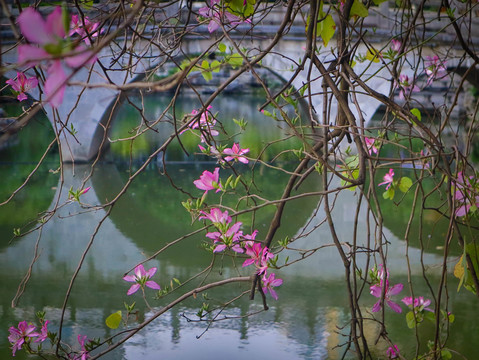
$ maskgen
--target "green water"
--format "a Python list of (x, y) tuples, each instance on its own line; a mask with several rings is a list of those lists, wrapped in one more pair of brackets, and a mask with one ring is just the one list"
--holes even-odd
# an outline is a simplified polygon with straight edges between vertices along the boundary
[[(253, 316), (245, 316), (262, 308), (261, 299), (249, 301), (246, 295), (220, 313), (232, 319), (215, 323), (203, 334), (208, 324), (204, 322), (189, 322), (206, 300), (200, 296), (184, 303), (161, 317), (145, 330), (107, 357), (111, 359), (214, 359), (218, 358), (239, 359), (250, 357), (265, 359), (340, 359), (344, 349), (335, 347), (347, 341), (348, 307), (340, 258), (333, 247), (327, 247), (299, 264), (276, 271), (285, 283), (278, 289), (279, 301), (269, 300), (270, 310)], [(77, 346), (77, 334), (104, 338), (116, 332), (104, 324), (105, 317), (123, 307), (123, 303), (137, 301), (140, 321), (148, 315), (139, 295), (126, 296), (129, 284), (122, 280), (124, 273), (166, 244), (199, 227), (181, 205), (190, 194), (197, 197), (203, 194), (191, 184), (206, 169), (213, 170), (215, 162), (203, 163), (204, 157), (183, 156), (177, 148), (167, 155), (167, 160), (200, 160), (195, 162), (165, 163), (169, 179), (163, 173), (165, 164), (154, 162), (130, 187), (101, 228), (76, 282), (66, 311), (63, 339)], [(0, 209), (0, 359), (11, 358), (8, 340), (8, 328), (25, 319), (33, 320), (36, 311), (44, 310), (52, 332), (58, 329), (61, 308), (70, 279), (97, 223), (104, 216), (104, 210), (86, 212), (76, 203), (65, 205), (43, 229), (40, 237), (37, 231), (12, 240), (14, 227), (25, 233), (37, 226), (38, 214), (52, 207), (58, 197), (63, 204), (70, 186), (77, 188), (90, 169), (88, 165), (74, 166), (65, 166), (65, 184), (60, 188), (57, 158), (54, 150), (32, 181), (10, 204)], [(157, 136), (148, 135), (135, 150), (130, 166), (130, 147), (113, 143), (105, 160), (98, 165), (87, 185), (93, 188), (81, 198), (87, 204), (99, 204), (111, 199), (124, 185), (130, 173), (161, 142), (161, 129)], [(36, 125), (24, 129), (18, 138), (17, 144), (0, 153), (1, 200), (24, 181), (53, 135), (44, 119), (38, 119)], [(289, 204), (277, 238), (305, 234), (291, 246), (305, 250), (332, 243), (328, 228), (319, 224), (324, 216), (318, 197), (307, 197)], [(202, 232), (169, 249), (146, 265), (159, 267), (154, 279), (164, 288), (174, 278), (184, 281), (208, 266), (212, 257), (201, 246), (207, 240)], [(457, 283), (451, 275), (449, 287), (449, 310), (457, 316), (447, 344), (470, 359), (478, 358), (479, 329), (477, 323), (477, 300), (470, 292), (456, 292)], [(243, 103), (231, 97), (224, 97), (213, 108), (225, 110), (217, 116), (231, 135), (237, 131), (228, 119), (244, 117), (251, 133), (233, 139), (253, 150), (280, 136), (281, 132), (261, 130), (277, 126), (257, 111), (259, 100), (249, 96)], [(389, 242), (389, 267), (392, 281), (406, 283), (408, 278), (405, 255), (407, 245), (401, 239), (411, 207), (410, 199), (405, 199), (402, 207), (385, 203), (386, 225), (385, 233)], [(422, 278), (421, 258), (434, 290), (439, 280), (442, 222), (431, 216), (425, 223), (424, 234), (432, 234), (428, 250), (422, 254), (414, 243), (409, 251), (415, 293), (428, 297), (427, 287)], [(249, 178), (246, 166), (237, 167), (247, 183), (254, 183), (255, 192), (267, 199), (277, 199), (289, 177), (283, 172), (259, 165), (254, 179)], [(356, 195), (347, 190), (337, 198), (333, 214), (341, 241), (351, 242)], [(386, 310), (389, 335), (407, 358), (415, 352), (416, 334), (406, 326), (405, 315)], [(258, 240), (266, 235), (274, 207), (266, 207), (252, 216), (241, 216), (245, 232), (258, 229)], [(250, 273), (240, 267), (244, 259), (218, 255), (210, 278)], [(234, 295), (249, 289), (247, 283), (208, 291), (208, 303), (217, 308)], [(123, 136), (138, 120), (131, 109), (124, 109), (112, 128), (112, 138)], [(32, 260), (37, 240), (40, 256), (33, 268), (33, 274), (17, 306), (12, 309), (11, 302)], [(161, 111), (167, 99), (148, 98), (148, 116), (153, 117)], [(422, 350), (433, 336), (433, 327), (424, 323), (418, 333)], [(312, 176), (301, 191), (307, 192), (320, 190), (320, 178)], [(377, 300), (366, 293), (362, 296), (362, 310), (365, 315)], [(178, 114), (189, 113), (197, 105), (187, 99), (177, 107)], [(366, 330), (372, 344), (379, 330), (374, 321), (367, 321)], [(381, 342), (371, 348), (377, 358), (384, 358), (386, 345)], [(153, 307), (163, 307), (172, 296), (154, 301), (152, 290), (148, 299)], [(299, 256), (293, 252), (281, 252), (279, 263)], [(361, 213), (359, 234), (365, 234), (366, 213)], [(210, 194), (207, 203), (218, 203), (219, 195)], [(224, 202), (232, 207), (244, 207), (225, 197)], [(17, 359), (28, 359), (24, 351), (17, 351)], [(230, 173), (222, 169), (220, 175), (224, 181)], [(196, 144), (191, 140), (189, 153), (194, 153)], [(282, 148), (273, 148), (266, 161)], [(408, 291), (404, 291), (393, 299), (398, 302)], [(171, 181), (182, 190), (172, 192)], [(279, 167), (289, 167), (286, 157)], [(457, 261), (452, 256), (450, 268)]]

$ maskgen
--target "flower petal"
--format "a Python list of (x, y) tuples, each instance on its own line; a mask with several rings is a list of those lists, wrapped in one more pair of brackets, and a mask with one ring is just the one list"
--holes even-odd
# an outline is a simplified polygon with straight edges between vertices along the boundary
[(161, 289), (160, 285), (155, 282), (150, 280), (145, 283), (146, 286), (152, 289), (159, 290)]
[(55, 36), (61, 39), (65, 37), (65, 29), (63, 23), (62, 14), (62, 10), (60, 6), (57, 6), (53, 12), (49, 14), (46, 20), (46, 28), (49, 34), (54, 40), (58, 40), (59, 39), (55, 39)]
[(131, 295), (140, 289), (140, 285), (138, 284), (133, 284), (130, 288), (127, 293), (127, 295)]
[(388, 300), (386, 300), (387, 304), (391, 309), (397, 313), (401, 313), (402, 311), (400, 305), (392, 301)]
[(27, 7), (19, 16), (18, 21), (22, 35), (29, 41), (33, 43), (43, 45), (54, 41), (50, 33), (46, 23), (42, 17), (41, 14), (31, 7)]
[(55, 60), (48, 70), (48, 77), (45, 82), (44, 89), (47, 96), (47, 100), (52, 107), (56, 108), (62, 104), (66, 85), (66, 81), (67, 77), (60, 62)]

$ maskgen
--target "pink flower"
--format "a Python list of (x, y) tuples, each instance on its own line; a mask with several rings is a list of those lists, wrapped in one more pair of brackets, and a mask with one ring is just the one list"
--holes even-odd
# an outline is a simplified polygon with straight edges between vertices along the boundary
[(434, 55), (433, 57), (427, 56), (426, 57), (426, 66), (425, 71), (428, 77), (427, 85), (430, 85), (434, 79), (441, 78), (445, 76), (447, 72), (446, 67), (445, 68), (446, 61), (444, 61), (440, 60), (438, 56)]
[(24, 93), (38, 86), (38, 81), (36, 77), (26, 78), (25, 74), (21, 72), (17, 72), (17, 80), (10, 79), (5, 82), (10, 85), (11, 85), (14, 91), (18, 92), (17, 100), (21, 101), (26, 100), (28, 96)]
[(134, 269), (135, 275), (127, 275), (123, 277), (123, 280), (136, 283), (132, 285), (128, 291), (126, 295), (130, 295), (138, 291), (141, 287), (143, 290), (145, 285), (151, 289), (160, 290), (160, 286), (154, 281), (150, 280), (151, 277), (153, 277), (157, 270), (156, 266), (147, 271), (146, 272), (142, 264), (140, 264)]
[(43, 324), (41, 330), (41, 334), (37, 334), (38, 336), (37, 340), (35, 340), (35, 344), (37, 342), (41, 342), (45, 341), (48, 337), (48, 331), (47, 326), (49, 322), (47, 319)]
[(81, 347), (80, 355), (74, 357), (74, 360), (86, 360), (90, 357), (88, 351), (86, 350), (85, 343), (87, 340), (87, 336), (85, 335), (78, 335), (78, 341)]
[(399, 83), (400, 91), (399, 98), (403, 100), (408, 96), (408, 97), (412, 95), (410, 94), (414, 92), (419, 92), (420, 90), (418, 86), (411, 83), (407, 75), (401, 74), (399, 77)]
[(82, 18), (77, 15), (73, 15), (71, 21), (69, 36), (75, 35), (75, 33), (79, 35), (84, 40), (87, 45), (91, 45), (90, 37), (96, 37), (100, 34), (98, 30), (100, 23), (92, 23), (87, 16), (84, 17), (82, 22)]
[(408, 297), (404, 297), (401, 301), (406, 305), (411, 308), (416, 312), (420, 312), (424, 310), (431, 312), (433, 312), (433, 310), (427, 307), (431, 304), (431, 300), (427, 299), (423, 299), (425, 298), (421, 296), (417, 298), (416, 298)]
[(376, 154), (378, 153), (378, 150), (376, 146), (375, 148), (375, 139), (371, 138), (365, 137), (366, 146), (368, 150), (370, 156), (372, 152)]
[(384, 182), (378, 184), (378, 186), (380, 186), (386, 184), (387, 184), (386, 189), (387, 190), (388, 190), (393, 182), (394, 173), (393, 169), (389, 169), (389, 172), (386, 174), (385, 174), (383, 178)]
[(194, 181), (195, 186), (199, 189), (201, 190), (205, 190), (205, 194), (206, 193), (210, 190), (215, 190), (216, 188), (216, 192), (219, 192), (222, 188), (221, 189), (221, 184), (219, 182), (219, 168), (217, 167), (212, 174), (210, 171), (205, 170), (200, 177), (200, 179)]
[(62, 103), (66, 79), (67, 77), (63, 69), (62, 63), (59, 58), (64, 58), (64, 61), (68, 67), (77, 68), (92, 63), (96, 60), (91, 51), (82, 45), (77, 45), (73, 42), (65, 40), (65, 30), (63, 26), (62, 12), (61, 7), (56, 7), (54, 11), (44, 20), (39, 12), (29, 6), (19, 15), (18, 20), (21, 32), (24, 36), (31, 44), (21, 45), (18, 48), (18, 61), (21, 63), (26, 63), (28, 67), (37, 65), (42, 61), (47, 61), (48, 67), (48, 77), (45, 82), (45, 93), (47, 96), (47, 100), (53, 107), (57, 107)]
[(478, 184), (473, 176), (468, 177), (470, 178), (465, 178), (462, 171), (457, 174), (457, 182), (455, 182), (455, 186), (456, 190), (454, 196), (455, 201), (456, 199), (457, 205), (455, 215), (459, 217), (464, 216), (468, 213), (473, 205), (477, 208), (479, 208), (479, 189)]
[(212, 208), (209, 213), (203, 212), (205, 211), (200, 211), (200, 213), (204, 215), (199, 217), (199, 219), (207, 219), (211, 221), (216, 227), (224, 225), (223, 226), (230, 223), (232, 220), (230, 216), (228, 216), (228, 211), (223, 212), (222, 213), (220, 209), (216, 208)]
[(31, 338), (38, 336), (39, 334), (34, 332), (36, 328), (33, 324), (29, 324), (25, 321), (23, 321), (18, 324), (18, 328), (12, 327), (9, 328), (9, 334), (8, 339), (12, 346), (12, 356), (15, 356), (16, 350), (21, 350), (24, 343), (30, 342)]
[(388, 359), (395, 359), (399, 357), (399, 350), (397, 345), (393, 345), (393, 347), (389, 347), (386, 352)]
[(247, 164), (249, 160), (245, 157), (243, 155), (249, 152), (249, 149), (241, 149), (237, 143), (234, 143), (232, 147), (233, 148), (228, 148), (224, 149), (223, 153), (230, 156), (226, 156), (225, 159), (227, 161), (231, 161), (233, 160), (241, 162), (245, 164)]
[(242, 224), (241, 222), (237, 222), (233, 225), (225, 229), (218, 229), (221, 231), (211, 232), (206, 234), (206, 238), (207, 237), (213, 240), (215, 244), (217, 244), (213, 252), (221, 252), (228, 248), (238, 253), (243, 253), (244, 251), (239, 244), (239, 240), (240, 240), (242, 236), (242, 232), (239, 230)]
[(397, 53), (400, 49), (402, 44), (401, 45), (401, 41), (394, 39), (392, 39), (391, 42), (391, 50)]
[(265, 273), (262, 278), (263, 287), (262, 288), (263, 291), (266, 295), (269, 292), (272, 297), (276, 300), (278, 300), (278, 296), (273, 288), (282, 285), (283, 281), (282, 279), (276, 279), (274, 273), (271, 273), (267, 278)]
[(399, 283), (389, 288), (389, 280), (384, 280), (386, 281), (381, 281), (379, 285), (374, 285), (370, 287), (370, 293), (375, 297), (380, 299), (376, 302), (371, 311), (376, 312), (380, 311), (381, 307), (381, 302), (382, 290), (384, 283), (386, 287), (384, 297), (387, 304), (392, 310), (400, 314), (402, 311), (401, 307), (396, 303), (391, 300), (391, 296), (399, 294), (403, 288), (403, 284)]
[[(219, 135), (219, 132), (212, 128), (216, 125), (216, 120), (212, 114), (211, 114), (210, 110), (213, 106), (208, 106), (208, 108), (203, 112), (201, 114), (195, 109), (191, 112), (191, 117), (196, 117), (199, 113), (200, 117), (189, 124), (189, 129), (199, 129), (201, 133), (201, 142), (206, 142), (205, 138), (203, 133), (206, 133), (212, 136), (216, 136)], [(180, 134), (185, 133), (186, 129), (182, 131), (181, 130)], [(213, 148), (212, 152), (214, 153), (217, 150)], [(200, 147), (203, 152), (204, 148)]]
[(245, 267), (254, 264), (257, 269), (258, 269), (257, 273), (261, 274), (266, 272), (268, 267), (268, 260), (275, 256), (271, 253), (270, 253), (267, 247), (263, 248), (261, 243), (256, 243), (252, 241), (247, 241), (245, 247), (247, 255), (252, 258), (245, 260), (242, 267)]

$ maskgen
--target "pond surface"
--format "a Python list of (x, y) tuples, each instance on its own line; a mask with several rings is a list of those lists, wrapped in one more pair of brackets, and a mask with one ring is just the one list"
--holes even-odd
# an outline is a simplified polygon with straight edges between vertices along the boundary
[[(248, 317), (262, 309), (260, 298), (250, 301), (246, 295), (221, 312), (218, 318), (230, 318), (210, 324), (192, 321), (205, 301), (217, 309), (234, 295), (249, 290), (246, 284), (233, 285), (208, 292), (208, 300), (200, 296), (185, 302), (159, 318), (148, 328), (106, 357), (110, 359), (245, 359), (340, 359), (343, 353), (341, 346), (347, 341), (349, 311), (344, 285), (344, 273), (339, 256), (333, 247), (325, 247), (306, 260), (276, 272), (285, 282), (278, 290), (279, 301), (269, 300), (270, 310)], [(212, 170), (216, 164), (199, 161), (176, 163), (185, 159), (180, 151), (173, 150), (167, 157), (166, 167), (170, 180), (162, 174), (164, 164), (159, 160), (139, 176), (102, 226), (81, 270), (67, 308), (63, 339), (76, 346), (78, 334), (104, 338), (118, 331), (107, 328), (104, 321), (108, 315), (123, 308), (123, 303), (137, 301), (140, 321), (150, 315), (139, 294), (126, 296), (129, 284), (122, 280), (124, 273), (166, 244), (199, 227), (180, 204), (191, 195), (202, 196), (192, 183), (204, 169)], [(64, 203), (69, 187), (78, 188), (84, 176), (90, 169), (88, 165), (75, 165), (74, 173), (71, 166), (65, 165), (65, 182), (62, 187), (59, 181), (57, 157), (52, 153), (32, 181), (10, 204), (0, 209), (0, 359), (11, 358), (8, 340), (8, 328), (25, 319), (33, 320), (37, 311), (45, 311), (52, 331), (57, 331), (66, 289), (98, 221), (105, 215), (104, 210), (86, 211), (74, 202), (61, 208), (53, 219), (44, 226), (41, 235), (36, 231), (12, 240), (14, 227), (25, 233), (35, 227), (38, 213), (52, 207), (58, 199)], [(85, 204), (100, 204), (113, 197), (124, 185), (129, 175), (159, 142), (164, 134), (160, 131), (158, 137), (148, 135), (135, 141), (135, 157), (131, 161), (126, 143), (113, 143), (105, 161), (100, 163), (86, 185), (93, 188), (81, 198)], [(16, 144), (0, 153), (1, 199), (21, 184), (40, 156), (41, 148), (33, 148), (40, 138), (48, 141), (53, 137), (44, 118), (22, 131)], [(289, 204), (277, 239), (305, 234), (291, 246), (300, 249), (309, 249), (332, 243), (328, 228), (318, 225), (325, 216), (318, 197), (306, 197)], [(212, 257), (200, 246), (205, 240), (203, 231), (171, 248), (146, 265), (159, 267), (154, 279), (164, 288), (174, 278), (184, 281), (208, 266)], [(280, 135), (282, 129), (258, 112), (259, 101), (253, 96), (242, 99), (226, 96), (213, 103), (213, 109), (223, 109), (217, 118), (228, 127), (227, 119), (244, 117), (251, 125), (244, 134), (234, 140), (255, 151)], [(457, 283), (451, 275), (449, 287), (449, 310), (457, 317), (447, 344), (470, 359), (479, 358), (479, 326), (477, 320), (477, 299), (466, 291), (456, 292)], [(432, 216), (423, 230), (431, 234), (429, 249), (423, 253), (412, 245), (408, 250), (415, 293), (427, 295), (428, 287), (422, 279), (421, 257), (434, 289), (439, 281), (443, 224)], [(393, 282), (407, 283), (406, 243), (400, 239), (411, 208), (406, 201), (404, 206), (388, 208), (385, 233), (389, 243), (389, 268)], [(404, 305), (402, 315), (386, 310), (389, 334), (407, 358), (415, 352), (416, 337), (414, 330), (407, 329)], [(337, 198), (333, 213), (335, 221), (344, 225), (337, 229), (340, 239), (351, 242), (356, 196), (355, 192), (345, 191)], [(262, 196), (272, 199), (279, 197), (289, 175), (258, 165), (255, 183)], [(242, 259), (219, 255), (211, 278), (249, 273), (241, 268)], [(112, 131), (112, 138), (121, 138), (138, 120), (131, 109), (125, 108), (120, 113)], [(33, 266), (33, 274), (16, 307), (11, 307), (12, 299), (33, 258), (37, 240), (40, 256)], [(265, 208), (256, 214), (254, 225), (260, 239), (265, 236), (274, 208)], [(167, 98), (148, 97), (145, 101), (152, 117), (161, 112)], [(425, 351), (427, 339), (433, 338), (433, 327), (424, 323), (417, 335)], [(187, 98), (176, 106), (179, 116), (199, 106)], [(366, 322), (366, 331), (373, 344), (379, 330), (374, 321)], [(304, 186), (303, 192), (319, 190), (321, 179), (312, 177)], [(165, 305), (172, 297), (154, 300), (152, 290), (148, 299), (154, 309)], [(363, 313), (367, 313), (375, 302), (375, 297), (363, 294)], [(384, 358), (387, 345), (380, 342), (371, 349), (378, 358)], [(185, 133), (183, 138), (191, 153), (196, 152), (196, 142), (187, 138), (190, 134)], [(360, 234), (366, 234), (366, 212), (360, 214)], [(282, 264), (287, 256), (298, 257), (296, 252), (282, 251), (278, 262)], [(246, 231), (253, 227), (253, 218), (241, 217)], [(185, 192), (171, 191), (170, 179)], [(16, 359), (28, 358), (23, 351), (18, 351)], [(248, 181), (246, 167), (238, 168)], [(237, 130), (231, 127), (226, 129), (232, 137)], [(393, 300), (399, 301), (408, 291), (404, 291)], [(451, 259), (451, 269), (457, 260), (456, 253)], [(220, 201), (213, 196), (207, 200), (212, 203)], [(221, 177), (225, 180), (229, 174), (222, 170)], [(281, 166), (288, 167), (286, 156)]]

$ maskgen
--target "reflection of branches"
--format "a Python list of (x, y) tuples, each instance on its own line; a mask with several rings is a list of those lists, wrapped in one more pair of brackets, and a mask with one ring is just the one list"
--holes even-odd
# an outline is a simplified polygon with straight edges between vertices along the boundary
[[(235, 277), (226, 279), (205, 285), (194, 289), (182, 295), (162, 308), (162, 309), (156, 312), (148, 319), (134, 328), (128, 330), (129, 334), (116, 343), (110, 346), (105, 350), (96, 355), (91, 357), (92, 360), (96, 359), (106, 354), (119, 346), (125, 342), (136, 334), (142, 329), (148, 325), (154, 320), (160, 316), (165, 313), (178, 304), (191, 297), (194, 297), (198, 294), (210, 289), (232, 283), (241, 282), (247, 282), (251, 281), (251, 277)], [(116, 336), (113, 336), (105, 341), (105, 343), (109, 343)]]

